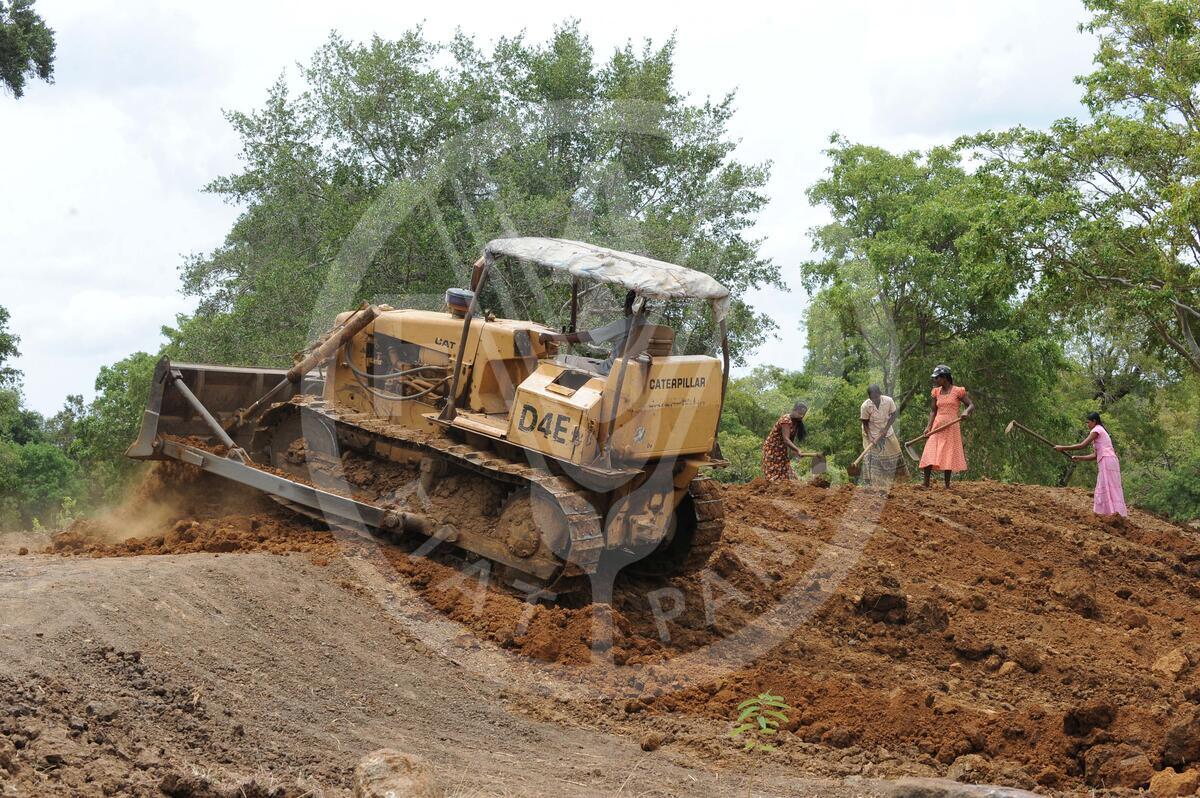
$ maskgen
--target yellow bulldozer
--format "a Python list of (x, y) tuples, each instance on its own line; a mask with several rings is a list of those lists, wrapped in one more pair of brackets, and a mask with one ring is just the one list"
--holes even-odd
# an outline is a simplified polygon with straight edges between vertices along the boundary
[[(443, 544), (472, 562), (482, 557), (500, 580), (518, 590), (550, 598), (584, 589), (597, 575), (631, 567), (644, 573), (665, 574), (701, 564), (722, 533), (722, 503), (704, 469), (723, 465), (715, 439), (728, 375), (727, 289), (706, 274), (665, 262), (574, 241), (544, 238), (507, 238), (490, 241), (472, 270), (470, 289), (449, 289), (440, 312), (370, 305), (339, 315), (333, 328), (301, 354), (291, 369), (249, 369), (159, 361), (139, 436), (126, 453), (136, 459), (174, 459), (265, 492), (280, 503), (329, 524), (385, 537), (424, 536), (424, 550)], [(548, 268), (571, 280), (570, 323), (560, 332), (531, 321), (499, 318), (479, 307), (490, 273), (507, 265)], [(720, 339), (721, 357), (674, 354), (674, 330), (648, 321), (647, 302), (708, 301)], [(627, 290), (626, 316), (609, 326), (613, 352), (605, 359), (569, 354), (564, 345), (598, 339), (576, 328), (581, 286), (599, 282)]]

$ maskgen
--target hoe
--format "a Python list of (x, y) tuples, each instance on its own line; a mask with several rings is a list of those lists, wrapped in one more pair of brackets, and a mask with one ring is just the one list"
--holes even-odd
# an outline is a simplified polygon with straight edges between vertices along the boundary
[[(1056, 445), (1040, 434), (1014, 419), (1004, 429), (1006, 435), (1011, 435), (1014, 429), (1019, 429), (1029, 434), (1039, 441), (1052, 448)], [(1073, 456), (1068, 452), (1060, 452), (1069, 459)]]

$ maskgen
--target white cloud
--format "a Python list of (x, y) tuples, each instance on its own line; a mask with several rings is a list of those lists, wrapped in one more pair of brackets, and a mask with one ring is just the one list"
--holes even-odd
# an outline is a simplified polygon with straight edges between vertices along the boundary
[(923, 147), (990, 126), (1037, 124), (1079, 112), (1072, 77), (1088, 70), (1092, 43), (1074, 29), (1084, 15), (1081, 6), (1024, 0), (999, 5), (969, 2), (741, 4), (732, 15), (727, 4), (676, 6), (640, 2), (499, 4), (474, 2), (433, 5), (219, 1), (173, 6), (148, 2), (39, 0), (37, 8), (57, 31), (56, 84), (34, 83), (22, 101), (0, 96), (0, 303), (12, 311), (12, 327), (21, 336), (27, 398), (35, 409), (53, 413), (67, 393), (90, 393), (98, 367), (136, 350), (156, 350), (159, 328), (191, 303), (177, 294), (180, 258), (216, 247), (239, 211), (198, 190), (212, 178), (237, 168), (237, 143), (220, 110), (257, 106), (273, 78), (309, 57), (335, 27), (351, 38), (394, 36), (423, 21), (430, 36), (446, 37), (459, 26), (482, 43), (526, 29), (531, 39), (542, 39), (565, 17), (578, 16), (601, 58), (630, 36), (660, 41), (677, 32), (678, 87), (696, 97), (739, 90), (732, 131), (741, 141), (740, 158), (774, 161), (770, 205), (760, 217), (766, 252), (782, 265), (793, 293), (761, 292), (753, 299), (780, 324), (781, 340), (766, 342), (754, 360), (801, 366), (803, 294), (796, 283), (798, 264), (809, 256), (807, 230), (823, 217), (807, 204), (804, 191), (824, 170), (823, 149), (831, 132), (893, 148)]

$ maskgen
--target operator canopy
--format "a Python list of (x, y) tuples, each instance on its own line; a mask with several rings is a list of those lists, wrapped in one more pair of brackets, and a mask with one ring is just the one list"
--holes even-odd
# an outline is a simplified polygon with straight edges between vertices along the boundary
[(721, 323), (728, 313), (729, 291), (709, 275), (681, 266), (640, 255), (613, 250), (586, 243), (566, 239), (534, 237), (496, 238), (485, 245), (483, 254), (489, 264), (501, 256), (508, 256), (535, 263), (553, 269), (566, 271), (574, 276), (618, 285), (648, 297), (660, 299), (704, 299), (709, 301), (716, 322)]

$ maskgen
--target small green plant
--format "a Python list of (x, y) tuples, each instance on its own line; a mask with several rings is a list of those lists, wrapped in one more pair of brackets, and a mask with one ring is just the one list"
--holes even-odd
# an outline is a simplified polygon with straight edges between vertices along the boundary
[(76, 518), (77, 506), (77, 498), (70, 496), (63, 496), (61, 506), (56, 524), (61, 528), (68, 526)]
[(739, 713), (729, 736), (734, 739), (744, 737), (745, 741), (743, 750), (748, 752), (756, 750), (767, 752), (775, 751), (775, 746), (768, 741), (777, 735), (780, 724), (788, 722), (788, 717), (785, 713), (792, 709), (782, 697), (774, 695), (767, 691), (741, 703), (737, 707)]

